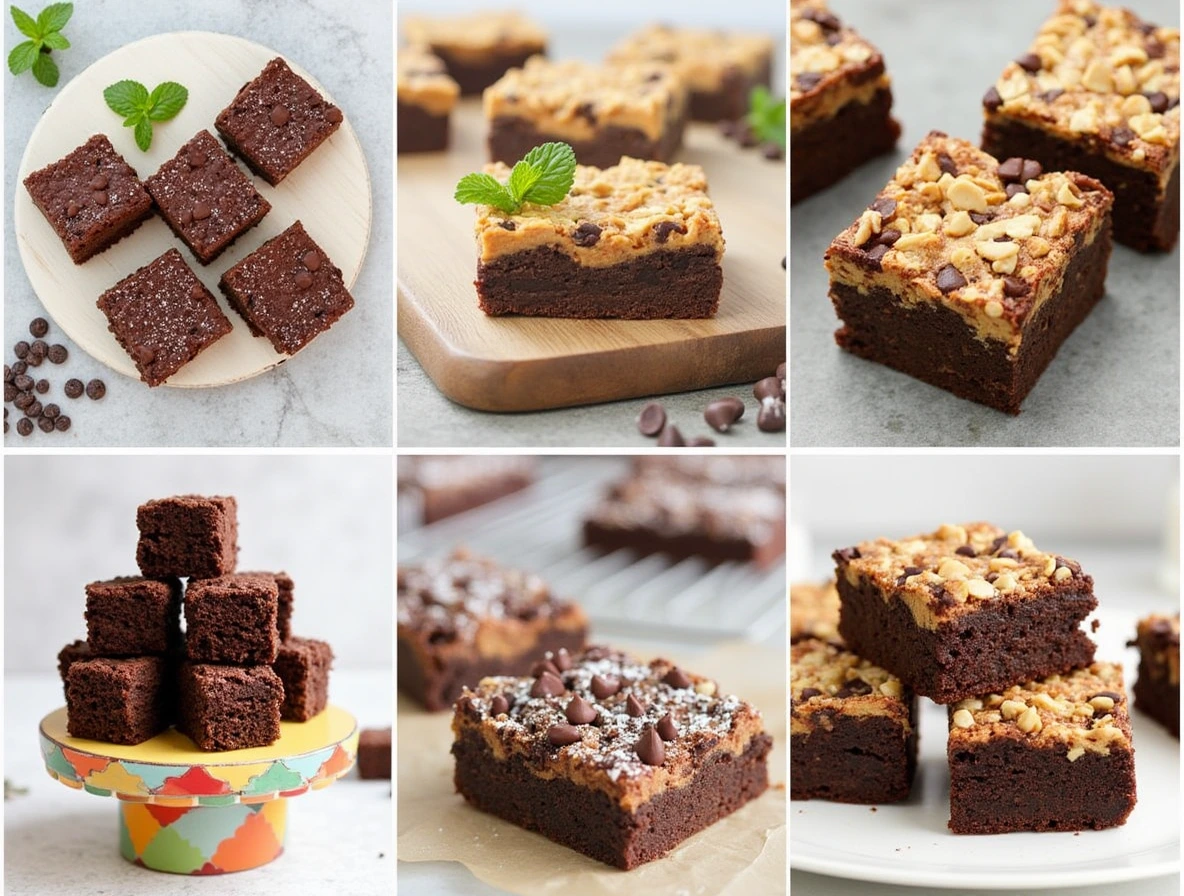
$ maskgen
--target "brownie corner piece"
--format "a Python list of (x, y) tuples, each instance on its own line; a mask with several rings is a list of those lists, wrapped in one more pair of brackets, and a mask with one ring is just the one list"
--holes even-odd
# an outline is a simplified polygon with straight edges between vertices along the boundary
[(792, 644), (790, 668), (791, 702), (791, 800), (819, 799), (860, 804), (898, 802), (909, 797), (917, 763), (917, 700), (912, 690), (889, 672), (831, 643), (807, 637)]
[(278, 353), (294, 355), (321, 333), (327, 330), (354, 306), (354, 300), (345, 285), (342, 273), (306, 231), (299, 219), (282, 233), (267, 242), (227, 270), (220, 279), (219, 287), (233, 308), (248, 325), (253, 335), (266, 337)]
[(67, 716), (67, 731), (73, 737), (126, 745), (139, 744), (162, 732), (167, 726), (168, 691), (165, 682), (165, 661), (156, 655), (117, 659), (101, 657), (82, 658), (75, 655), (66, 672)]
[(137, 508), (137, 526), (139, 533), (136, 557), (142, 575), (151, 578), (213, 578), (233, 572), (237, 561), (237, 503), (231, 496), (213, 496), (181, 495), (148, 501)]
[(1111, 247), (1111, 192), (1097, 180), (1075, 172), (1048, 172), (1034, 159), (1011, 158), (999, 161), (966, 142), (935, 131), (926, 136), (870, 205), (831, 243), (824, 258), (830, 277), (830, 296), (841, 325), (834, 335), (838, 345), (850, 353), (885, 365), (958, 396), (1014, 415), (1068, 336), (1102, 298)]
[(291, 637), (280, 642), (273, 668), (284, 684), (284, 700), (280, 717), (285, 720), (303, 722), (315, 717), (327, 707), (329, 675), (333, 657), (332, 649), (327, 642), (309, 638)]
[(59, 237), (73, 262), (80, 265), (136, 230), (153, 213), (153, 203), (135, 171), (114, 148), (106, 136), (98, 133), (60, 160), (27, 175), (23, 182), (31, 198)]
[(276, 662), (280, 646), (278, 631), (278, 588), (274, 578), (247, 574), (230, 574), (214, 578), (189, 580), (184, 597), (184, 612), (186, 624), (186, 655), (192, 661), (202, 663), (229, 663), (241, 665), (270, 665)]
[(1139, 649), (1139, 663), (1137, 676), (1133, 689), (1136, 708), (1162, 724), (1174, 737), (1179, 738), (1180, 698), (1180, 617), (1178, 613), (1174, 615), (1152, 614), (1138, 621), (1136, 639), (1131, 643)]
[(1016, 831), (1067, 831), (1108, 828), (1124, 824), (1136, 802), (1134, 751), (1121, 665), (1101, 662), (962, 701), (948, 708), (949, 734), (947, 749), (950, 773), (950, 830), (960, 834), (995, 834)]
[(90, 650), (97, 656), (120, 657), (143, 655), (163, 655), (176, 649), (181, 642), (180, 617), (182, 590), (180, 581), (176, 578), (154, 579), (139, 577), (120, 577), (112, 580), (92, 582), (85, 587), (86, 601), (87, 643)]

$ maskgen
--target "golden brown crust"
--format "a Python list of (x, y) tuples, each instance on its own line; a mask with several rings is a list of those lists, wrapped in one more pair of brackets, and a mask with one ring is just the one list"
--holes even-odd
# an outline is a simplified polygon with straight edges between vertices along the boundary
[(718, 91), (734, 69), (743, 72), (750, 78), (757, 78), (768, 66), (773, 54), (773, 41), (768, 36), (670, 27), (662, 24), (651, 24), (623, 39), (609, 53), (607, 61), (614, 64), (663, 62), (672, 64), (688, 87), (695, 91), (708, 93)]
[(907, 732), (911, 730), (909, 715), (911, 695), (898, 678), (885, 670), (834, 644), (814, 639), (806, 639), (791, 645), (790, 681), (792, 710), (791, 715), (791, 734), (807, 734), (820, 726), (830, 729), (835, 714), (855, 717), (881, 716), (897, 721)]
[(834, 643), (841, 643), (838, 629), (840, 601), (834, 580), (824, 584), (810, 583), (796, 583), (790, 585), (790, 643), (808, 638), (812, 638)]
[(480, 62), (491, 54), (512, 55), (543, 52), (546, 44), (546, 32), (533, 21), (516, 12), (483, 11), (445, 16), (414, 16), (403, 19), (402, 32), (408, 44), (418, 44), (446, 50), (452, 57), (471, 62)]
[(449, 114), (455, 106), (459, 93), (459, 86), (447, 73), (443, 62), (424, 47), (413, 46), (400, 49), (398, 54), (397, 95), (399, 102), (421, 107), (433, 115), (440, 116)]

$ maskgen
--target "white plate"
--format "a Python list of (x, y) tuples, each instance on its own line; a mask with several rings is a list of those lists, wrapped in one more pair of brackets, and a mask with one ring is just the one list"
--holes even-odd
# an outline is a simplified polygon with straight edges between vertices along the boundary
[[(103, 132), (144, 180), (202, 128), (216, 135), (214, 120), (244, 84), (257, 76), (268, 61), (282, 54), (239, 37), (203, 32), (179, 32), (149, 37), (122, 47), (92, 64), (63, 88), (34, 129), (20, 164), (14, 199), (14, 225), (26, 274), (49, 315), (78, 346), (111, 369), (138, 380), (135, 366), (107, 328), (107, 320), (94, 303), (102, 292), (174, 246), (220, 302), (234, 329), (171, 377), (168, 386), (201, 387), (221, 385), (253, 377), (288, 359), (274, 351), (266, 339), (252, 337), (244, 321), (228, 307), (216, 286), (222, 272), (298, 219), (343, 273), (347, 288), (355, 282), (368, 246), (372, 215), (370, 182), (364, 154), (347, 114), (341, 127), (276, 188), (254, 177), (255, 186), (273, 207), (266, 217), (209, 266), (203, 268), (157, 214), (132, 234), (82, 265), (76, 265), (23, 186), (24, 176), (65, 156), (95, 134)], [(146, 154), (136, 147), (131, 130), (104, 104), (102, 89), (121, 79), (135, 79), (151, 89), (164, 80), (178, 81), (190, 90), (187, 105), (173, 120), (155, 125), (151, 148)], [(290, 67), (330, 100), (328, 92), (302, 68), (285, 58)], [(303, 351), (315, 351), (315, 342)]]
[[(1132, 720), (1136, 757), (1137, 803), (1125, 826), (1102, 831), (1027, 833), (981, 836), (955, 835), (947, 829), (949, 788), (946, 755), (946, 709), (922, 699), (919, 764), (912, 794), (906, 803), (870, 807), (817, 801), (790, 801), (790, 867), (800, 870), (888, 884), (1022, 890), (1119, 882), (1179, 872), (1180, 865), (1179, 742), (1153, 720), (1135, 710)], [(1135, 632), (1135, 616), (1099, 610), (1098, 659), (1122, 659), (1128, 696), (1135, 677), (1138, 653), (1123, 644)]]

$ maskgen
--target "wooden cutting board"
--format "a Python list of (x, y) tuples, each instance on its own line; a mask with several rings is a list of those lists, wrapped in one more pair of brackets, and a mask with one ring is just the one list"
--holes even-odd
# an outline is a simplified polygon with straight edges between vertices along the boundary
[(539, 410), (748, 382), (767, 376), (786, 358), (786, 280), (782, 262), (786, 255), (785, 166), (723, 139), (711, 124), (690, 125), (679, 160), (704, 166), (726, 239), (723, 290), (718, 315), (712, 320), (656, 321), (592, 321), (515, 317), (489, 318), (478, 309), (475, 287), (477, 253), (473, 231), (474, 207), (457, 204), (452, 197), (458, 178), (484, 165), (486, 128), (478, 100), (466, 100), (454, 111), (452, 147), (448, 152), (399, 156), (398, 165), (398, 332), (444, 395), (461, 404), (487, 412)]

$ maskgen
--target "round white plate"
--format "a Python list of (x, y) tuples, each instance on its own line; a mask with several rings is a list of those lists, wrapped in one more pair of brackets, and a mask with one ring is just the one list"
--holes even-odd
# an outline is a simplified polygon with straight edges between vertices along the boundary
[[(909, 801), (874, 807), (813, 801), (790, 801), (789, 815), (791, 865), (794, 869), (886, 884), (1020, 890), (1079, 886), (1132, 880), (1179, 872), (1180, 864), (1179, 763), (1180, 743), (1152, 719), (1134, 710), (1132, 720), (1136, 757), (1137, 803), (1125, 826), (1107, 830), (1057, 833), (1018, 833), (978, 836), (954, 835), (948, 830), (949, 800), (945, 708), (921, 699), (919, 767)], [(1139, 653), (1123, 644), (1135, 632), (1135, 616), (1099, 611), (1098, 659), (1122, 659), (1128, 696), (1135, 677)]]
[[(226, 303), (216, 286), (222, 272), (298, 219), (343, 273), (347, 288), (352, 286), (361, 268), (369, 240), (372, 214), (370, 182), (364, 154), (346, 112), (344, 124), (276, 188), (252, 176), (256, 187), (273, 207), (267, 216), (207, 267), (202, 266), (157, 214), (132, 234), (82, 265), (76, 265), (23, 186), (24, 176), (61, 158), (95, 134), (104, 132), (143, 181), (202, 128), (217, 136), (213, 121), (243, 85), (257, 76), (268, 61), (282, 54), (236, 36), (203, 32), (179, 32), (149, 37), (125, 46), (92, 64), (64, 87), (35, 127), (20, 164), (14, 199), (14, 222), (19, 250), (27, 274), (47, 313), (78, 346), (111, 369), (138, 380), (135, 366), (107, 328), (107, 320), (95, 304), (102, 292), (174, 246), (219, 301), (234, 329), (167, 380), (170, 387), (202, 387), (222, 385), (253, 377), (286, 360), (265, 338), (252, 337), (244, 321)], [(132, 131), (103, 101), (103, 88), (122, 79), (136, 79), (150, 90), (164, 80), (178, 81), (189, 89), (188, 103), (173, 120), (156, 124), (150, 150), (144, 154), (135, 144)], [(307, 72), (287, 58), (288, 65), (330, 100), (328, 92)], [(315, 341), (303, 351), (316, 351)]]

